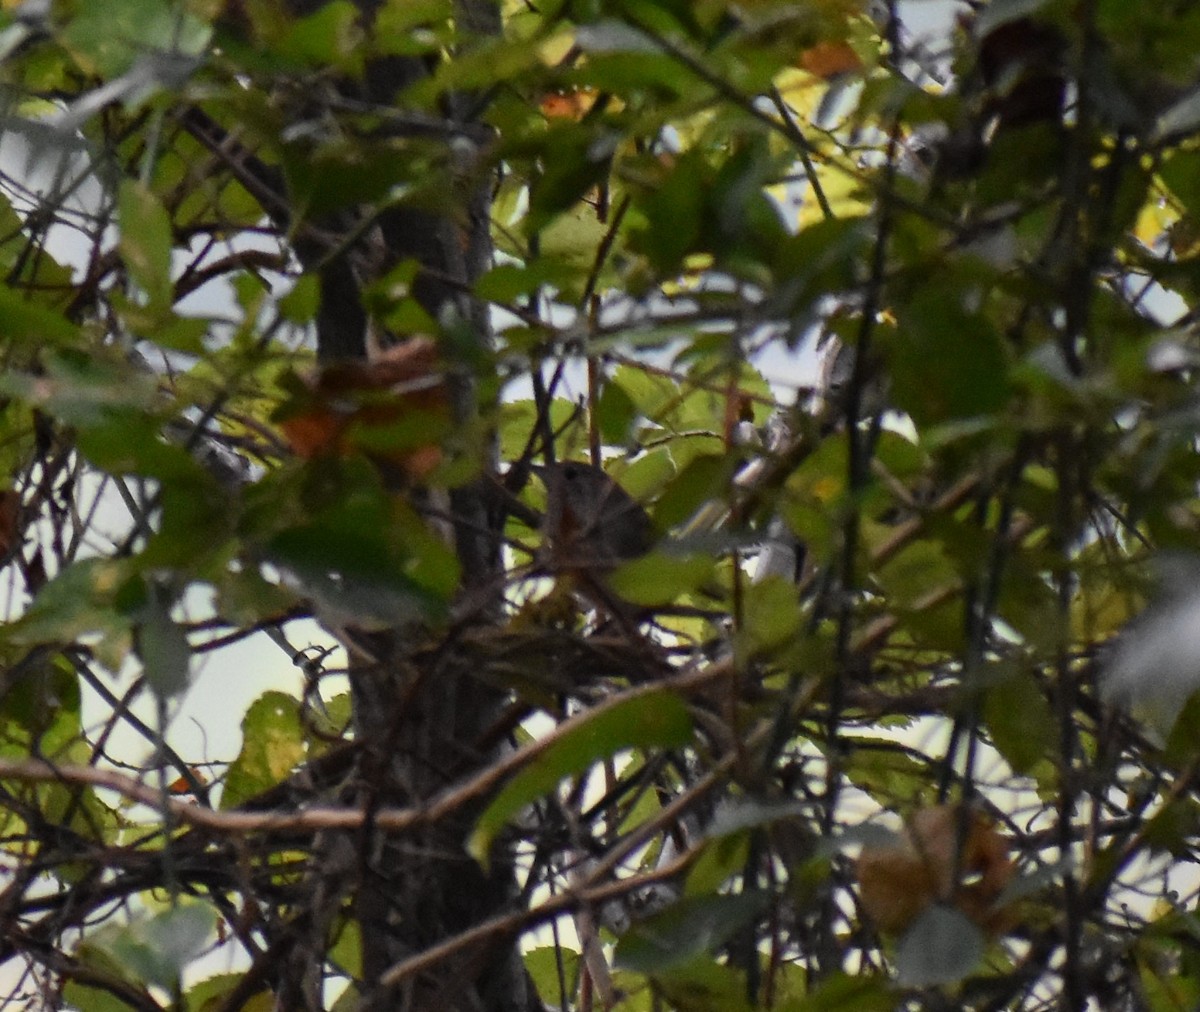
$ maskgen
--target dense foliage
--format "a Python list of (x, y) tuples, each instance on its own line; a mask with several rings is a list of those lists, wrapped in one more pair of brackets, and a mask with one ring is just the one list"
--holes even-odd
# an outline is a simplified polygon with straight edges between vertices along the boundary
[[(8, 617), (0, 632), (0, 958), (13, 1008), (288, 1009), (1184, 1009), (1200, 1004), (1197, 720), (1185, 702), (1200, 678), (1200, 649), (1190, 644), (1200, 513), (1195, 318), (1200, 270), (1200, 7), (1182, 2), (994, 0), (922, 40), (907, 20), (920, 6), (850, 0), (60, 0), (5, 2), (0, 27), (4, 144), (0, 146), (0, 533)], [(604, 466), (633, 533), (582, 560), (570, 550), (568, 459)], [(242, 724), (240, 753), (193, 747), (178, 716), (183, 698), (204, 724)], [(243, 714), (225, 695), (239, 678), (265, 689)]]

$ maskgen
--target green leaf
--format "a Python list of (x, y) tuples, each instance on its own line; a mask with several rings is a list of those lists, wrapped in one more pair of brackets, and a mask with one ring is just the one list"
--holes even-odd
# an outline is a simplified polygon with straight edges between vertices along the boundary
[(293, 202), (308, 215), (325, 214), (363, 202), (379, 202), (395, 198), (396, 194), (413, 188), (417, 179), (426, 176), (433, 177), (442, 168), (431, 152), (423, 159), (415, 150), (410, 157), (397, 158), (395, 152), (379, 146), (365, 146), (345, 136), (335, 134), (316, 138), (300, 135), (282, 150), (282, 166), (294, 195)]
[[(186, 1006), (189, 1012), (214, 1012), (222, 1007), (226, 1000), (243, 982), (243, 974), (235, 973), (227, 973), (207, 978), (191, 987), (186, 993)], [(264, 982), (261, 990), (250, 996), (248, 1000), (239, 1003), (242, 1012), (269, 1012), (274, 1006), (274, 1000)], [(90, 1005), (78, 1006), (84, 1009), (91, 1009)]]
[(555, 259), (544, 256), (524, 266), (510, 263), (499, 264), (488, 271), (475, 282), (476, 295), (485, 300), (503, 304), (512, 303), (523, 297), (531, 295), (546, 287), (559, 289), (577, 279), (577, 274)]
[(889, 981), (881, 976), (854, 976), (838, 973), (824, 980), (809, 994), (802, 997), (781, 1002), (776, 1007), (776, 1012), (892, 1012), (897, 1006), (897, 997), (892, 991)]
[(731, 454), (720, 455), (698, 454), (669, 482), (656, 502), (654, 515), (657, 526), (664, 530), (679, 526), (696, 514), (702, 505), (715, 499), (723, 499), (730, 487), (730, 482), (738, 463), (737, 457)]
[(948, 557), (942, 544), (933, 539), (913, 541), (907, 545), (874, 574), (889, 601), (902, 608), (913, 607), (934, 592), (959, 583), (960, 579), (953, 561)]
[(348, 0), (332, 0), (309, 16), (297, 19), (283, 37), (275, 43), (275, 51), (285, 59), (320, 67), (337, 67), (353, 73), (361, 72), (363, 55), (363, 42), (359, 10)]
[(1172, 152), (1165, 157), (1159, 169), (1160, 176), (1173, 193), (1185, 206), (1192, 217), (1200, 217), (1200, 151), (1184, 149)]
[(225, 571), (231, 547), (233, 520), (231, 499), (207, 472), (199, 469), (192, 473), (164, 479), (160, 495), (161, 512), (157, 528), (141, 554), (141, 563), (148, 568), (169, 568), (206, 580), (217, 578)]
[(744, 870), (751, 840), (751, 832), (743, 830), (727, 832), (705, 842), (699, 855), (688, 870), (684, 893), (689, 896), (704, 896), (714, 894)]
[(170, 219), (156, 195), (146, 185), (127, 179), (121, 186), (118, 198), (118, 216), (120, 231), (119, 247), (131, 276), (147, 298), (147, 311), (156, 314), (164, 314), (173, 302), (173, 287), (171, 279), (171, 255), (173, 240)]
[(874, 797), (886, 797), (892, 802), (912, 799), (928, 788), (930, 775), (928, 766), (907, 753), (894, 749), (894, 740), (856, 735), (855, 745), (850, 762), (846, 765), (846, 775), (851, 782)]
[(684, 966), (699, 956), (713, 953), (751, 921), (760, 916), (769, 907), (770, 897), (762, 893), (741, 893), (736, 895), (710, 895), (684, 898), (666, 909), (638, 923), (621, 937), (614, 953), (614, 965), (618, 968), (652, 975), (666, 973)]
[(619, 385), (640, 414), (650, 418), (656, 418), (663, 406), (670, 402), (676, 402), (681, 394), (680, 386), (676, 381), (662, 374), (623, 364), (614, 371), (608, 383)]
[(710, 173), (702, 156), (696, 152), (687, 152), (680, 157), (668, 173), (639, 200), (638, 206), (644, 216), (645, 226), (634, 233), (630, 245), (647, 257), (659, 273), (670, 274), (677, 271), (683, 258), (698, 245), (705, 210), (704, 196)]
[(222, 809), (232, 809), (283, 780), (306, 758), (306, 751), (299, 703), (295, 698), (279, 691), (269, 691), (257, 699), (248, 710), (242, 722), (243, 742), (241, 751), (229, 770), (221, 800)]
[[(528, 450), (530, 432), (537, 414), (536, 407), (532, 400), (521, 399), (501, 404), (499, 408), (500, 428), (500, 452), (502, 459), (512, 461)], [(556, 398), (551, 401), (549, 413), (549, 423), (552, 431), (560, 431), (577, 412), (576, 406), (564, 398)]]
[(323, 708), (309, 714), (307, 718), (307, 742), (311, 756), (319, 755), (335, 745), (351, 726), (353, 711), (353, 704), (349, 693), (341, 693), (325, 700)]
[(987, 687), (983, 713), (984, 724), (995, 746), (1017, 774), (1026, 774), (1041, 760), (1054, 754), (1058, 740), (1057, 723), (1049, 702), (1031, 674), (1020, 670)]
[(168, 699), (185, 690), (190, 683), (190, 670), (191, 648), (186, 634), (171, 616), (172, 597), (167, 590), (156, 582), (151, 582), (147, 590), (147, 602), (140, 611), (136, 639), (146, 678), (151, 688), (160, 698)]
[(594, 410), (594, 415), (605, 443), (616, 446), (627, 445), (632, 440), (633, 426), (637, 416), (636, 406), (622, 387), (618, 383), (610, 382), (605, 384)]
[(793, 580), (773, 576), (744, 588), (742, 623), (737, 635), (737, 648), (751, 656), (770, 652), (794, 640), (801, 627), (802, 619), (801, 607), (797, 589)]
[(218, 611), (228, 620), (240, 625), (253, 625), (269, 618), (282, 615), (294, 601), (294, 596), (288, 593), (276, 583), (267, 580), (257, 568), (243, 569), (239, 567), (227, 569), (220, 575), (215, 585), (217, 590), (219, 603)]
[(638, 502), (645, 503), (652, 499), (655, 493), (674, 473), (674, 466), (671, 452), (663, 448), (644, 453), (636, 461), (623, 465), (612, 465), (608, 468), (610, 475)]
[(4, 629), (3, 635), (9, 642), (27, 645), (51, 643), (68, 644), (90, 634), (96, 636), (98, 654), (110, 669), (117, 670), (129, 644), (131, 619), (116, 608), (117, 592), (128, 579), (129, 562), (94, 557), (69, 566), (42, 588), (24, 616)]
[[(212, 328), (212, 321), (201, 317), (181, 316), (171, 311), (160, 316), (152, 316), (148, 308), (121, 306), (120, 311), (122, 318), (131, 331), (141, 334), (161, 348), (199, 356), (206, 350), (205, 341)], [(113, 303), (115, 307), (118, 301), (114, 294)]]
[(414, 620), (440, 621), (459, 582), (460, 568), (452, 550), (401, 500), (389, 498), (364, 460), (350, 460), (341, 474), (331, 471), (323, 461), (315, 462), (298, 474), (279, 476), (278, 482), (258, 483), (247, 518), (251, 524), (262, 523), (267, 557), (291, 574), (300, 591), (319, 605), (325, 618), (336, 624), (352, 624), (366, 628), (389, 628)]
[(570, 989), (577, 975), (580, 956), (578, 952), (560, 947), (547, 945), (533, 948), (525, 952), (523, 956), (524, 965), (536, 988), (538, 996), (546, 1003), (552, 1003), (561, 997), (563, 987)]
[(27, 343), (35, 349), (48, 345), (71, 345), (78, 339), (79, 329), (56, 310), (29, 299), (24, 293), (5, 285), (0, 287), (0, 331), (6, 340), (18, 344)]
[(290, 322), (297, 324), (307, 324), (315, 318), (319, 305), (320, 295), (320, 279), (314, 274), (305, 274), (298, 278), (292, 288), (278, 300), (278, 308), (281, 316)]
[(916, 294), (907, 305), (898, 307), (899, 329), (887, 342), (887, 356), (892, 384), (892, 395), (897, 407), (909, 414), (918, 427), (931, 423), (998, 413), (1007, 403), (1011, 390), (1007, 375), (1007, 358), (1002, 339), (991, 320), (980, 312), (969, 311), (965, 306), (972, 286), (965, 277), (957, 285), (941, 284), (928, 287)]
[(215, 919), (211, 909), (194, 903), (186, 903), (152, 916), (139, 915), (128, 925), (107, 925), (91, 935), (85, 944), (106, 954), (137, 981), (173, 990), (183, 971), (203, 950), (215, 927)]
[(85, 1009), (89, 1012), (131, 1012), (129, 1004), (106, 989), (84, 985), (75, 980), (69, 980), (65, 985), (62, 995), (65, 1006), (74, 1009)]
[[(1181, 694), (1177, 691), (1175, 700), (1177, 708), (1173, 713), (1155, 714), (1149, 705), (1144, 708), (1150, 711), (1146, 716), (1151, 720), (1158, 716), (1161, 723), (1152, 724), (1159, 733), (1164, 725), (1169, 728), (1164, 749), (1165, 757), (1169, 762), (1183, 766), (1193, 761), (1197, 754), (1197, 743), (1200, 739), (1200, 692), (1194, 692), (1184, 697), (1181, 703), (1177, 697)], [(1159, 708), (1166, 712), (1167, 706), (1160, 702)]]
[[(655, 974), (652, 993), (662, 1007), (673, 1010), (703, 1012), (714, 1010), (721, 1012), (752, 1012), (760, 1006), (752, 1005), (747, 997), (746, 975), (741, 968), (715, 958), (699, 957), (670, 971)], [(623, 985), (623, 978), (635, 976), (632, 971), (619, 971), (614, 977), (614, 982), (619, 989), (636, 993), (642, 989)], [(643, 1012), (657, 1012), (650, 1005)]]
[(598, 141), (592, 129), (579, 124), (570, 123), (553, 127), (542, 142), (547, 150), (554, 150), (554, 158), (545, 161), (542, 173), (531, 184), (529, 210), (525, 223), (527, 233), (533, 234), (549, 225), (558, 215), (568, 210), (607, 175), (609, 168), (609, 153)]
[[(39, 741), (39, 747), (52, 751), (56, 742), (73, 740), (78, 736), (81, 696), (78, 676), (67, 659), (60, 654), (46, 656), (48, 652), (39, 651), (22, 659), (6, 659), (5, 668), (11, 672), (21, 671), (19, 677), (12, 677), (0, 698), (0, 725), (4, 726), (3, 739), (28, 744)], [(56, 722), (64, 726), (62, 730), (53, 734), (50, 741), (45, 740)]]
[(665, 690), (634, 696), (575, 718), (541, 754), (509, 780), (480, 817), (468, 845), (469, 852), (484, 864), (497, 833), (510, 821), (536, 800), (554, 791), (564, 779), (581, 774), (596, 763), (627, 749), (678, 748), (691, 739), (692, 722), (686, 706), (680, 698)]
[(631, 603), (651, 607), (667, 605), (676, 600), (682, 595), (699, 589), (711, 575), (714, 567), (714, 558), (701, 555), (679, 555), (664, 551), (652, 551), (646, 555), (622, 565), (607, 578), (608, 585), (620, 598)]
[(970, 919), (957, 910), (935, 903), (922, 912), (899, 940), (896, 957), (899, 982), (906, 987), (929, 987), (957, 982), (975, 970), (983, 958), (985, 941), (981, 931)]
[(171, 484), (195, 485), (198, 478), (203, 477), (213, 481), (190, 454), (180, 446), (171, 444), (163, 438), (161, 421), (141, 411), (115, 407), (104, 411), (79, 434), (79, 448), (95, 466), (113, 475), (136, 475), (159, 479)]
[(452, 21), (455, 9), (451, 0), (386, 0), (374, 16), (373, 42), (382, 52), (397, 55), (421, 55), (429, 51), (430, 45), (429, 37)]
[(90, 355), (74, 350), (64, 350), (42, 355), (42, 370), (39, 374), (11, 372), (0, 374), (0, 390), (23, 400), (71, 425), (86, 428), (110, 422), (114, 414), (129, 410), (146, 412), (155, 406), (159, 399), (153, 380), (129, 365), (98, 354)]
[[(17, 780), (8, 780), (3, 790), (22, 801), (0, 808), (0, 828), (8, 837), (36, 830), (36, 826), (53, 826), (81, 839), (101, 843), (110, 842), (125, 825), (115, 812), (98, 799), (93, 788), (60, 781), (32, 784)], [(68, 696), (63, 698), (60, 712), (55, 714), (52, 723), (33, 734), (10, 723), (0, 728), (0, 752), (9, 758), (28, 759), (31, 752), (52, 762), (85, 764), (94, 760), (94, 754), (84, 739), (79, 718), (78, 701)], [(68, 857), (47, 873), (69, 887), (90, 874), (87, 862)], [(36, 812), (36, 818), (27, 818), (30, 812)]]
[(775, 254), (775, 268), (781, 282), (772, 297), (780, 303), (782, 309), (797, 316), (808, 311), (814, 302), (851, 288), (855, 283), (870, 240), (868, 219), (847, 216), (817, 221), (801, 230), (797, 235), (781, 242)]
[(339, 927), (336, 939), (329, 950), (329, 957), (331, 961), (353, 977), (360, 978), (362, 974), (362, 949), (361, 926), (356, 920), (346, 920)]
[[(539, 248), (541, 255), (566, 269), (559, 276), (562, 294), (578, 297), (587, 272), (595, 263), (599, 249), (609, 230), (608, 226), (598, 218), (594, 209), (585, 203), (570, 207), (546, 223), (539, 235)], [(607, 278), (607, 274), (601, 274), (601, 282)]]
[(211, 28), (171, 0), (106, 0), (101, 4), (84, 3), (74, 8), (61, 31), (61, 40), (87, 74), (114, 77), (124, 73), (154, 49), (166, 53), (197, 55), (205, 48), (211, 35)]

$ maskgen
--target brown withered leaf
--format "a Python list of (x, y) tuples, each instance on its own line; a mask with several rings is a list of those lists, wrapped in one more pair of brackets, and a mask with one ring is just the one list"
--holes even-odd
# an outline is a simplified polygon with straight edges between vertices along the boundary
[(964, 814), (958, 805), (939, 805), (921, 809), (913, 813), (891, 845), (865, 847), (856, 865), (863, 907), (880, 930), (889, 933), (902, 933), (930, 903), (940, 902), (955, 907), (987, 933), (1003, 932), (1011, 923), (1011, 913), (995, 904), (1015, 873), (1007, 841), (986, 816), (976, 810)]
[(435, 342), (427, 338), (416, 337), (386, 349), (368, 361), (349, 360), (331, 363), (301, 379), (301, 389), (277, 414), (276, 419), (290, 447), (301, 457), (339, 456), (358, 448), (378, 463), (399, 470), (407, 479), (419, 481), (427, 477), (442, 461), (441, 447), (436, 440), (424, 441), (423, 435), (439, 435), (440, 423), (450, 424), (450, 401)]

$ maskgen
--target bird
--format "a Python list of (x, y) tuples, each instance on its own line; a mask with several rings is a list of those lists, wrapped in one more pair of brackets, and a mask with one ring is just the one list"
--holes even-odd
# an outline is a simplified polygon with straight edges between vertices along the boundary
[(547, 506), (540, 526), (544, 541), (541, 563), (556, 579), (557, 590), (550, 599), (563, 600), (570, 598), (584, 602), (602, 616), (608, 616), (629, 633), (646, 617), (646, 610), (621, 598), (610, 586), (606, 577), (622, 564), (645, 556), (654, 546), (657, 539), (653, 523), (641, 505), (599, 466), (577, 461), (558, 461), (529, 468), (543, 481), (547, 491)]
[(654, 523), (640, 504), (600, 467), (579, 461), (558, 461), (545, 465), (536, 465), (531, 469), (542, 479), (547, 491), (547, 505), (542, 527), (549, 549), (550, 563), (557, 570), (583, 570), (602, 573), (647, 554), (656, 542)]

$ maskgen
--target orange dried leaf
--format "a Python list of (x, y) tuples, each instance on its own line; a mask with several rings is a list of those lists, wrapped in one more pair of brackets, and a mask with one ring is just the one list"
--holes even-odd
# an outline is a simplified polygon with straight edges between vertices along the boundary
[[(192, 787), (187, 778), (181, 775), (169, 784), (167, 789), (171, 794), (180, 795), (192, 793)], [(195, 781), (202, 784), (206, 784), (207, 780), (199, 771), (192, 767), (190, 771)]]
[(289, 445), (296, 454), (307, 459), (336, 452), (340, 449), (342, 436), (346, 421), (327, 409), (319, 408), (282, 419), (279, 425)]
[(862, 61), (852, 47), (844, 41), (826, 40), (817, 43), (801, 52), (797, 62), (798, 67), (824, 80), (828, 80), (840, 74), (860, 69), (862, 65)]
[(305, 458), (348, 453), (357, 443), (379, 465), (398, 469), (404, 476), (418, 481), (428, 476), (442, 460), (439, 444), (415, 442), (410, 434), (389, 447), (387, 438), (370, 438), (400, 427), (407, 420), (423, 434), (438, 431), (435, 422), (450, 420), (450, 402), (435, 343), (419, 336), (384, 350), (369, 361), (332, 362), (302, 381), (304, 389), (282, 413), (278, 424), (293, 452)]
[(575, 90), (550, 92), (542, 96), (540, 104), (541, 111), (548, 119), (568, 119), (579, 121), (596, 101), (596, 93), (594, 89), (573, 89)]

